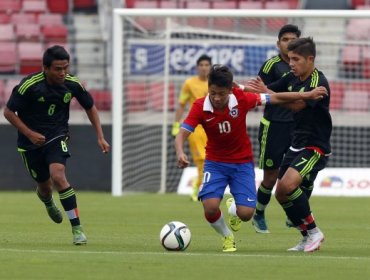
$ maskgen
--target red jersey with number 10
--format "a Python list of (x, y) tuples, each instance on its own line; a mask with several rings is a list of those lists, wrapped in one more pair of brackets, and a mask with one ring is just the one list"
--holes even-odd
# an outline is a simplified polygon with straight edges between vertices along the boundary
[(194, 102), (188, 115), (181, 127), (191, 132), (193, 132), (198, 123), (202, 125), (207, 135), (206, 158), (208, 160), (227, 163), (245, 163), (253, 160), (252, 148), (249, 137), (247, 133), (246, 118), (247, 112), (251, 109), (261, 104), (261, 99), (260, 94), (245, 92), (238, 88), (233, 88), (229, 97), (228, 106), (222, 111), (218, 111), (214, 110), (208, 96), (198, 99)]

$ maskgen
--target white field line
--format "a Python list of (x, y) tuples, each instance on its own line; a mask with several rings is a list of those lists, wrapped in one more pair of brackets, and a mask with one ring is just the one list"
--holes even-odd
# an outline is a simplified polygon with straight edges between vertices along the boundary
[(259, 258), (313, 258), (325, 260), (343, 260), (366, 261), (370, 261), (370, 257), (360, 256), (323, 256), (318, 252), (312, 254), (298, 253), (290, 253), (278, 255), (272, 254), (254, 254), (232, 253), (197, 253), (175, 252), (136, 252), (114, 251), (89, 251), (83, 250), (79, 251), (57, 250), (49, 250), (27, 249), (0, 248), (0, 252), (17, 253), (45, 254), (43, 253), (52, 254), (80, 254), (99, 255), (103, 254), (110, 255), (119, 255), (126, 256), (124, 255), (132, 256), (136, 255), (155, 256), (175, 256), (182, 257), (194, 256), (221, 257), (228, 257)]

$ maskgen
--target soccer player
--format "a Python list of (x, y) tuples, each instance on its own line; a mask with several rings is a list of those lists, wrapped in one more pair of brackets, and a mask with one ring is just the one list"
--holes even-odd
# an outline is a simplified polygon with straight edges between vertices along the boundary
[(203, 205), (205, 217), (210, 224), (223, 238), (223, 252), (230, 252), (237, 251), (233, 234), (225, 222), (220, 207), (226, 186), (230, 185), (230, 190), (235, 200), (227, 201), (228, 210), (230, 215), (229, 220), (230, 227), (235, 231), (239, 230), (241, 221), (249, 221), (254, 213), (256, 201), (255, 175), (251, 145), (246, 126), (246, 115), (249, 110), (259, 105), (284, 103), (309, 98), (321, 98), (326, 92), (325, 88), (317, 88), (309, 93), (282, 93), (269, 95), (246, 92), (237, 87), (233, 87), (233, 75), (227, 66), (219, 65), (213, 65), (211, 69), (208, 80), (208, 95), (195, 101), (192, 106), (190, 111), (183, 123), (175, 141), (178, 168), (186, 168), (189, 164), (188, 158), (183, 148), (185, 141), (198, 125), (202, 125), (206, 133), (208, 140), (206, 148), (206, 155), (203, 184), (198, 196)]
[(317, 226), (311, 211), (307, 195), (302, 189), (302, 184), (313, 186), (317, 173), (326, 166), (331, 150), (330, 139), (332, 128), (332, 123), (329, 111), (330, 95), (330, 90), (328, 82), (324, 74), (315, 67), (316, 45), (311, 37), (296, 39), (289, 43), (288, 50), (291, 72), (278, 81), (268, 85), (268, 88), (276, 92), (292, 91), (307, 92), (319, 87), (327, 88), (328, 96), (320, 100), (299, 101), (285, 105), (294, 111), (295, 126), (291, 145), (284, 158), (280, 167), (275, 195), (293, 225), (299, 229), (303, 237), (297, 245), (289, 249), (289, 251), (297, 251), (312, 252), (318, 250), (324, 240), (324, 234)]
[[(291, 143), (291, 134), (294, 124), (292, 111), (284, 107), (270, 104), (265, 106), (263, 118), (260, 123), (258, 140), (260, 144), (259, 168), (263, 170), (263, 179), (257, 191), (257, 197), (256, 212), (252, 219), (252, 223), (257, 233), (269, 233), (268, 227), (265, 218), (265, 210), (271, 198), (271, 194), (277, 180), (279, 167), (282, 161), (284, 155), (288, 149)], [(300, 37), (301, 32), (296, 25), (286, 24), (279, 30), (278, 37), (277, 46), (279, 50), (279, 54), (266, 61), (262, 66), (258, 74), (262, 81), (267, 85), (278, 80), (290, 72), (288, 53), (288, 45), (291, 41)]]
[(66, 178), (65, 167), (67, 159), (70, 155), (68, 149), (67, 141), (69, 137), (68, 127), (69, 111), (71, 99), (75, 97), (84, 109), (96, 133), (98, 144), (103, 153), (107, 153), (110, 147), (104, 137), (97, 110), (91, 96), (76, 77), (68, 73), (70, 57), (67, 51), (63, 47), (55, 45), (49, 48), (43, 53), (43, 71), (27, 76), (14, 88), (4, 111), (4, 116), (18, 131), (18, 149), (28, 172), (37, 183), (37, 195), (44, 204), (50, 218), (56, 223), (62, 223), (63, 215), (54, 202), (52, 194), (54, 188), (58, 191), (60, 200), (72, 227), (73, 244), (82, 245), (87, 243), (87, 239), (80, 222), (75, 191)]
[[(206, 96), (208, 92), (208, 76), (212, 62), (211, 58), (207, 55), (203, 55), (198, 58), (196, 63), (197, 75), (186, 80), (182, 86), (179, 98), (179, 105), (175, 114), (175, 121), (172, 128), (172, 136), (176, 136), (179, 132), (180, 128), (180, 121), (185, 111), (187, 105), (190, 107), (196, 99)], [(193, 160), (193, 161), (197, 168), (197, 179), (192, 182), (193, 188), (191, 198), (194, 201), (198, 201), (198, 193), (203, 177), (203, 169), (205, 157), (205, 149), (207, 138), (203, 128), (199, 124), (196, 128), (193, 134), (189, 136), (188, 141), (189, 147)]]

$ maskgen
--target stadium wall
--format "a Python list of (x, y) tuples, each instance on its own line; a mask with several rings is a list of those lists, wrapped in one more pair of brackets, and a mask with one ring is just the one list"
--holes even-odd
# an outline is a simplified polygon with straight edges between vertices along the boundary
[[(67, 163), (67, 177), (72, 186), (79, 190), (110, 191), (111, 185), (111, 153), (106, 155), (101, 152), (97, 144), (95, 133), (90, 125), (71, 125), (70, 130), (71, 138), (69, 142), (69, 149), (72, 156)], [(16, 143), (17, 133), (13, 126), (7, 125), (0, 125), (0, 135), (3, 135), (0, 139), (1, 154), (0, 161), (0, 190), (35, 190), (35, 183), (27, 173), (20, 156), (16, 149)], [(103, 129), (107, 140), (111, 143), (111, 125), (103, 125)]]

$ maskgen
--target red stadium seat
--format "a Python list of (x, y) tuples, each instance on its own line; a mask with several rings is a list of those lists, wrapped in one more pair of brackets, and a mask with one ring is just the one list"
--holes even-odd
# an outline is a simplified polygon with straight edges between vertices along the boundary
[[(243, 18), (239, 20), (239, 28), (245, 32), (252, 31), (261, 30), (261, 28), (262, 22), (260, 18)], [(263, 3), (259, 1), (257, 2), (246, 1), (242, 1), (240, 2), (239, 3), (239, 9), (249, 9), (247, 10), (256, 9), (263, 9)]]
[(330, 109), (333, 110), (338, 110), (342, 109), (343, 97), (344, 96), (345, 84), (343, 81), (330, 81)]
[(362, 90), (358, 90), (346, 89), (344, 93), (343, 104), (343, 108), (344, 110), (353, 111), (369, 111), (370, 107), (369, 95), (368, 91)]
[[(288, 23), (288, 22), (287, 18), (266, 18), (266, 26), (268, 31), (275, 33), (279, 31), (281, 27)], [(278, 2), (272, 1), (266, 1), (265, 5), (265, 9), (290, 9), (290, 5), (288, 1), (276, 1)]]
[(73, 6), (74, 10), (79, 11), (92, 11), (96, 9), (97, 7), (97, 1), (95, 0), (73, 0)]
[(20, 68), (20, 74), (29, 74), (34, 72), (41, 71), (42, 67), (42, 60), (43, 48), (41, 43), (39, 42), (20, 42), (18, 45), (18, 49)]
[[(156, 19), (152, 18), (148, 18), (140, 17), (135, 19), (135, 21), (143, 28), (148, 30), (152, 30), (156, 28)], [(158, 8), (158, 4), (157, 1), (135, 1), (134, 4), (133, 8), (138, 9), (154, 9)]]
[(91, 89), (93, 90), (89, 90), (90, 93), (94, 99), (95, 106), (100, 110), (105, 111), (109, 111), (111, 110), (112, 100), (112, 95), (110, 91), (106, 90), (95, 90)]
[(16, 72), (17, 62), (17, 54), (16, 43), (14, 42), (0, 42), (0, 73), (7, 73), (11, 74)]
[(38, 24), (26, 24), (20, 23), (15, 26), (17, 41), (39, 41), (41, 40), (40, 27)]
[[(235, 20), (228, 18), (223, 18), (219, 17), (221, 18), (214, 18), (213, 24), (214, 28), (221, 30), (234, 30), (235, 28), (236, 20)], [(213, 2), (213, 8), (216, 9), (236, 9), (237, 7), (237, 2), (235, 1), (232, 1), (228, 2)]]
[(23, 12), (26, 13), (32, 13), (37, 14), (46, 13), (48, 12), (47, 7), (45, 0), (23, 0)]
[(0, 13), (0, 24), (6, 24), (10, 23), (10, 15), (5, 13)]
[(40, 14), (38, 17), (38, 22), (40, 26), (41, 26), (50, 25), (48, 26), (55, 25), (64, 25), (63, 18), (61, 14)]
[(146, 85), (145, 83), (135, 82), (131, 82), (126, 85), (126, 100), (124, 105), (126, 105), (127, 111), (132, 112), (142, 111), (146, 111), (147, 109), (147, 98)]
[(67, 42), (68, 34), (68, 30), (66, 26), (64, 25), (46, 25), (41, 28), (42, 33), (44, 37), (45, 43), (52, 42), (50, 41), (55, 42), (65, 43)]
[[(186, 21), (187, 24), (194, 27), (204, 28), (208, 28), (209, 26), (209, 21), (207, 17), (199, 17), (195, 18), (187, 18)], [(210, 2), (202, 2), (194, 1), (196, 2), (190, 1), (184, 2), (185, 8), (192, 9), (210, 9), (211, 7)]]
[(346, 77), (353, 78), (358, 78), (361, 74), (361, 66), (362, 62), (361, 57), (361, 50), (360, 46), (356, 45), (346, 45), (342, 50), (342, 60), (344, 73)]
[(358, 40), (370, 39), (370, 19), (351, 19), (348, 24), (346, 28), (346, 35), (347, 39)]
[(52, 13), (67, 14), (69, 10), (69, 0), (57, 0), (59, 1), (51, 0), (47, 0), (47, 5), (50, 12)]
[(362, 58), (363, 62), (362, 69), (362, 77), (368, 79), (370, 78), (370, 47), (363, 47), (362, 50)]
[(163, 0), (159, 2), (159, 8), (168, 9), (172, 9), (181, 8), (181, 4), (176, 1), (167, 0)]
[[(164, 86), (163, 82), (154, 82), (148, 85), (149, 107), (154, 110), (157, 111), (162, 111), (163, 109), (164, 90)], [(173, 83), (169, 84), (168, 93), (169, 94), (168, 99), (168, 108), (171, 112), (175, 110), (175, 88)]]
[(4, 24), (0, 25), (0, 41), (14, 41), (15, 37), (14, 36), (14, 28), (13, 24)]
[(22, 23), (37, 23), (37, 18), (35, 14), (31, 13), (29, 14), (13, 14), (11, 17), (11, 21), (13, 24)]
[(22, 4), (21, 0), (1, 0), (0, 3), (0, 12), (10, 14), (17, 13), (21, 10)]

